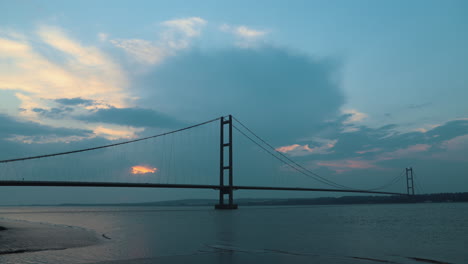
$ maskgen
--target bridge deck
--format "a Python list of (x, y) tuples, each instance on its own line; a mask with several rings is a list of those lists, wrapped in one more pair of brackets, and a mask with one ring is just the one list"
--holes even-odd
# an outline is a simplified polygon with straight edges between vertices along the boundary
[[(61, 187), (113, 187), (124, 188), (128, 187), (145, 188), (168, 188), (191, 189), (210, 189), (217, 190), (228, 187), (227, 186), (211, 185), (183, 184), (170, 184), (148, 183), (130, 183), (108, 182), (96, 182), (50, 181), (0, 181), (0, 186), (38, 186)], [(408, 195), (404, 193), (382, 192), (367, 190), (345, 189), (312, 188), (292, 187), (277, 187), (255, 186), (233, 186), (233, 190), (272, 190), (295, 191), (333, 192), (356, 193), (378, 194), (395, 195)]]

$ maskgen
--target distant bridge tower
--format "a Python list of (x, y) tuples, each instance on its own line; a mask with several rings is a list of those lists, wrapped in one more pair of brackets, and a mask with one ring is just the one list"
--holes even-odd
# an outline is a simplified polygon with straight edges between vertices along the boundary
[(407, 194), (409, 195), (413, 195), (415, 194), (414, 189), (413, 170), (411, 166), (410, 168), (406, 168), (406, 172), (407, 188)]
[[(233, 146), (232, 123), (233, 119), (231, 115), (230, 114), (227, 118), (223, 116), (220, 120), (220, 177), (219, 200), (219, 204), (215, 205), (215, 209), (237, 209), (237, 204), (233, 204)], [(228, 127), (227, 140), (225, 137), (225, 128), (226, 124)], [(228, 204), (225, 203), (225, 195), (228, 195)], [(228, 165), (225, 164), (225, 159), (226, 153), (227, 157)], [(226, 175), (228, 178), (227, 184), (225, 184)], [(225, 151), (227, 148), (227, 153)]]

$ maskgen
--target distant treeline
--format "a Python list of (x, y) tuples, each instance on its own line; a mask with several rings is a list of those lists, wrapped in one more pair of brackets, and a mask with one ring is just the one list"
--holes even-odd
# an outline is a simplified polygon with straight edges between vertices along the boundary
[(428, 194), (409, 196), (354, 196), (332, 197), (314, 198), (306, 199), (308, 198), (288, 199), (242, 199), (238, 201), (238, 205), (321, 205), (344, 204), (376, 204), (399, 203), (413, 203), (436, 202), (468, 202), (468, 193), (448, 193)]

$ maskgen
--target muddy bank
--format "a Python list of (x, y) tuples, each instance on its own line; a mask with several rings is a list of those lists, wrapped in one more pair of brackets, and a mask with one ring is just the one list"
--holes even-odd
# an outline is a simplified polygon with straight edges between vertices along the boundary
[(40, 223), (34, 223), (22, 221), (11, 221), (0, 219), (0, 255), (50, 250), (61, 250), (69, 248), (90, 246), (102, 241), (95, 232), (77, 227), (53, 225)]

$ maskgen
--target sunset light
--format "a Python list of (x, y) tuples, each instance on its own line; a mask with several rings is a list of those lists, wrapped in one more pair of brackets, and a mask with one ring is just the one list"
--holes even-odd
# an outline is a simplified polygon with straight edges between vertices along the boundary
[(131, 169), (131, 173), (134, 174), (143, 174), (154, 173), (158, 171), (158, 169), (156, 168), (148, 167), (150, 166), (136, 165), (138, 166), (133, 166)]

